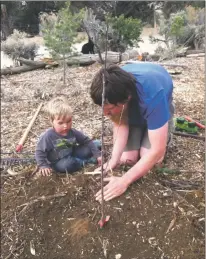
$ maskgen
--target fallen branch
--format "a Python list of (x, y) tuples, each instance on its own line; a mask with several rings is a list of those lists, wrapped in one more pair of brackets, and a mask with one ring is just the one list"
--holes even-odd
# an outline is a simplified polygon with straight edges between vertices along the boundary
[(194, 135), (180, 132), (174, 131), (175, 132), (171, 132), (175, 135), (185, 137), (195, 138), (196, 139), (205, 140), (205, 136)]

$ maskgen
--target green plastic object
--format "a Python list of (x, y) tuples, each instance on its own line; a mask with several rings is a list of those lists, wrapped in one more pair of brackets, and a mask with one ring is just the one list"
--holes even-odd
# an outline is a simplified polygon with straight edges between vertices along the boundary
[(183, 118), (181, 117), (179, 117), (175, 119), (175, 129), (176, 131), (180, 131), (185, 132), (191, 134), (198, 134), (198, 128), (194, 122), (189, 122)]

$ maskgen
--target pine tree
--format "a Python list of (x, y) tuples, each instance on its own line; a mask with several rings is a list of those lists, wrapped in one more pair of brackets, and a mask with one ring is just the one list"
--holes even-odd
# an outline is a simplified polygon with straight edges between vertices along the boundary
[(77, 31), (82, 21), (83, 15), (83, 10), (80, 10), (80, 12), (73, 14), (71, 13), (70, 8), (70, 2), (68, 1), (65, 6), (64, 8), (60, 9), (57, 15), (57, 19), (56, 20), (54, 19), (49, 21), (45, 21), (43, 25), (43, 35), (45, 43), (45, 44), (51, 51), (52, 56), (55, 58), (63, 57), (64, 68), (63, 79), (64, 84), (65, 86), (66, 70), (66, 55), (71, 54), (72, 52), (72, 46), (76, 41)]

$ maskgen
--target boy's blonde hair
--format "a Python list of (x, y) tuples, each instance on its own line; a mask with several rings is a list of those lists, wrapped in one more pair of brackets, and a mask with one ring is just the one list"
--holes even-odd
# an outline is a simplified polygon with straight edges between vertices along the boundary
[(46, 110), (48, 114), (51, 121), (53, 121), (56, 115), (59, 119), (60, 117), (71, 116), (72, 118), (72, 110), (66, 97), (62, 96), (61, 96), (53, 98), (49, 101), (46, 107)]

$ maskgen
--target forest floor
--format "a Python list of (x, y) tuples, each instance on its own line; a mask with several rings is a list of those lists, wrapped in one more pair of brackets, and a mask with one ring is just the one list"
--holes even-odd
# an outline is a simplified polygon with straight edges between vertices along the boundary
[[(170, 173), (153, 170), (144, 177), (136, 182), (121, 196), (105, 204), (106, 214), (112, 216), (104, 228), (100, 229), (98, 225), (101, 215), (101, 205), (95, 201), (94, 195), (100, 188), (100, 177), (84, 175), (84, 171), (92, 171), (96, 166), (90, 166), (72, 175), (61, 176), (53, 174), (49, 177), (32, 177), (31, 173), (35, 168), (35, 164), (15, 166), (10, 169), (22, 173), (15, 176), (9, 175), (5, 170), (1, 171), (1, 259), (13, 258), (28, 259), (35, 257), (43, 259), (121, 259), (201, 259), (205, 257), (204, 248), (205, 210), (204, 187), (204, 140), (189, 138), (174, 135), (164, 163), (164, 168), (171, 169)], [(93, 139), (100, 138), (101, 134), (101, 109), (92, 103), (89, 93), (90, 84), (95, 72), (101, 67), (97, 63), (87, 67), (67, 67), (67, 75), (66, 86), (63, 86), (62, 76), (63, 72), (62, 68), (56, 68), (52, 70), (38, 70), (16, 75), (3, 77), (1, 81), (1, 145), (2, 157), (7, 157), (2, 152), (13, 152), (24, 131), (40, 103), (44, 103), (51, 98), (60, 95), (64, 95), (68, 97), (74, 112), (73, 127), (83, 132)], [(174, 89), (175, 117), (188, 116), (201, 122), (205, 119), (204, 108), (204, 57), (180, 58), (164, 62), (186, 65), (186, 69), (177, 67), (180, 74), (173, 75)], [(15, 156), (22, 157), (27, 157), (34, 152), (38, 136), (50, 126), (46, 115), (42, 109), (31, 130), (24, 146), (24, 153)], [(111, 152), (112, 142), (112, 127), (109, 120), (105, 118), (105, 139), (107, 155)], [(128, 168), (120, 168), (113, 173), (121, 176)], [(199, 135), (204, 135), (203, 130), (199, 130)]]

